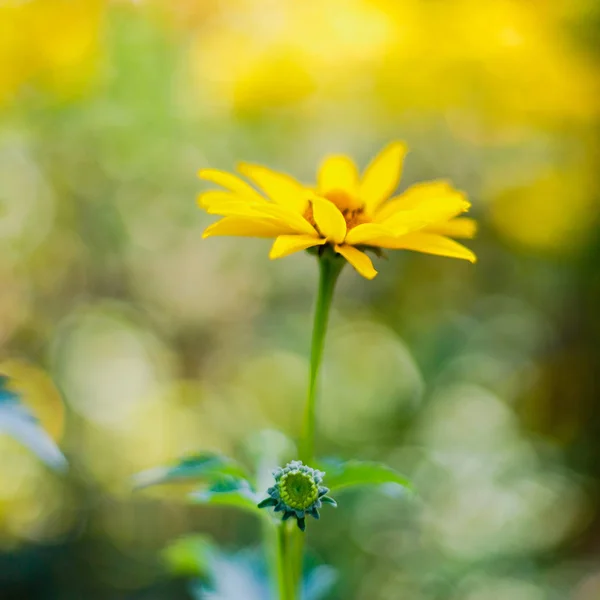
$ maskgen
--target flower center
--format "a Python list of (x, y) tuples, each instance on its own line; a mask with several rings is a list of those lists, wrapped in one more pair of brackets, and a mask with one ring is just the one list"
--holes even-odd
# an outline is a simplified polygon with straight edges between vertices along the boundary
[(292, 509), (301, 510), (309, 508), (318, 498), (319, 492), (316, 483), (311, 475), (300, 471), (292, 471), (284, 475), (279, 482), (279, 487), (281, 499)]
[[(346, 192), (341, 190), (333, 190), (325, 194), (324, 197), (335, 205), (340, 211), (345, 219), (347, 231), (361, 224), (370, 222), (365, 214), (364, 205), (350, 195)], [(310, 203), (303, 216), (307, 221), (321, 233), (314, 219), (312, 206)]]
[(343, 190), (331, 190), (324, 194), (325, 199), (326, 198), (338, 207), (341, 212), (350, 211), (363, 210), (363, 203), (357, 198)]

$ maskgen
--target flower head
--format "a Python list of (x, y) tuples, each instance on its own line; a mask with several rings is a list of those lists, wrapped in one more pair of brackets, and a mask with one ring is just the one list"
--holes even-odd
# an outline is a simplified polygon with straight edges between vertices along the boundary
[(268, 238), (275, 238), (270, 254), (271, 259), (283, 257), (301, 250), (318, 247), (322, 253), (326, 245), (341, 255), (364, 277), (371, 279), (378, 273), (364, 250), (403, 249), (475, 261), (474, 253), (451, 238), (472, 238), (476, 228), (474, 220), (456, 217), (468, 210), (471, 205), (463, 194), (444, 181), (427, 182), (414, 185), (401, 194), (393, 196), (399, 182), (406, 148), (402, 142), (393, 142), (383, 149), (360, 176), (354, 163), (346, 156), (328, 156), (319, 168), (316, 187), (305, 186), (289, 176), (258, 165), (242, 163), (237, 168), (252, 184), (235, 175), (213, 169), (201, 169), (198, 176), (223, 188), (202, 193), (197, 202), (209, 213), (224, 217), (204, 230), (204, 237), (223, 235)]
[(337, 507), (335, 500), (327, 495), (329, 489), (321, 485), (325, 473), (307, 466), (300, 461), (292, 461), (283, 468), (279, 468), (274, 471), (275, 485), (266, 490), (269, 496), (258, 504), (259, 508), (274, 507), (275, 512), (283, 512), (283, 521), (292, 517), (296, 518), (298, 526), (301, 530), (305, 531), (305, 517), (308, 513), (316, 519), (320, 518), (319, 510), (324, 502)]

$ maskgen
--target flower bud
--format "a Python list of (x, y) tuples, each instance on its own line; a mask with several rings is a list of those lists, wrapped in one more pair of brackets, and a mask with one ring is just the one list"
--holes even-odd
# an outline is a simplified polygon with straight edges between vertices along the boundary
[(293, 517), (297, 520), (298, 527), (304, 532), (306, 526), (305, 519), (307, 514), (316, 519), (320, 518), (319, 509), (323, 503), (330, 504), (334, 507), (338, 505), (335, 500), (327, 495), (329, 489), (321, 484), (326, 473), (306, 466), (300, 461), (292, 461), (283, 468), (279, 468), (274, 471), (275, 485), (266, 490), (269, 496), (258, 504), (259, 508), (274, 507), (274, 511), (283, 513), (282, 517), (283, 521)]

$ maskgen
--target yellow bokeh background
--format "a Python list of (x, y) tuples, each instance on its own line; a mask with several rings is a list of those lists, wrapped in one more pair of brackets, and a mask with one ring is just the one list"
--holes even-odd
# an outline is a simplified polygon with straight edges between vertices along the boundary
[(14, 439), (0, 436), (0, 598), (191, 598), (194, 592), (159, 559), (164, 548), (184, 533), (201, 532), (231, 551), (259, 544), (258, 524), (225, 508), (189, 506), (184, 487), (132, 492), (132, 475), (196, 451), (220, 451), (253, 465), (259, 431), (268, 430), (274, 446), (288, 447), (300, 429), (317, 267), (304, 253), (271, 263), (265, 242), (239, 239), (200, 239), (211, 218), (196, 208), (199, 167), (233, 170), (239, 161), (262, 163), (310, 183), (321, 159), (332, 152), (351, 155), (362, 168), (385, 142), (402, 138), (409, 147), (400, 190), (423, 180), (448, 179), (469, 196), (480, 233), (469, 243), (480, 259), (475, 266), (400, 251), (378, 261), (379, 277), (366, 283), (348, 269), (340, 276), (325, 353), (319, 409), (319, 450), (323, 455), (383, 460), (411, 477), (420, 493), (414, 504), (374, 492), (340, 495), (340, 508), (309, 532), (315, 560), (334, 565), (340, 578), (325, 600), (402, 600), (597, 599), (600, 527), (597, 371), (600, 367), (600, 200), (598, 175), (600, 160), (600, 10), (596, 1), (354, 0), (8, 0), (0, 3), (0, 369), (68, 458), (69, 473), (54, 473)]

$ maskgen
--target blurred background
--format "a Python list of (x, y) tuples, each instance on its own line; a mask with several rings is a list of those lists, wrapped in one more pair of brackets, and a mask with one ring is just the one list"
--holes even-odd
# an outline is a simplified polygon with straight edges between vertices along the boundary
[(182, 493), (131, 492), (131, 474), (197, 450), (215, 450), (243, 458), (244, 438), (265, 427), (296, 435), (306, 383), (311, 314), (318, 273), (312, 257), (302, 254), (270, 263), (267, 241), (200, 238), (211, 218), (195, 207), (199, 167), (233, 168), (238, 160), (260, 162), (310, 182), (320, 158), (331, 151), (351, 154), (362, 166), (387, 141), (404, 138), (411, 148), (401, 186), (445, 176), (470, 195), (481, 232), (470, 245), (480, 257), (477, 264), (395, 251), (372, 283), (346, 268), (338, 287), (325, 359), (320, 413), (320, 454), (386, 461), (413, 479), (421, 496), (410, 503), (375, 493), (351, 492), (308, 533), (318, 559), (337, 568), (340, 580), (327, 598), (349, 600), (597, 600), (600, 596), (600, 224), (600, 51), (600, 7), (594, 0), (497, 0), (150, 0), (137, 2), (93, 0), (5, 0), (0, 3), (0, 371), (12, 376), (71, 462), (68, 475), (55, 474), (9, 437), (0, 437), (0, 598), (5, 599), (192, 599), (188, 582), (165, 563), (163, 549), (185, 533), (203, 533), (231, 551), (260, 542), (256, 520), (229, 510), (185, 505)]

